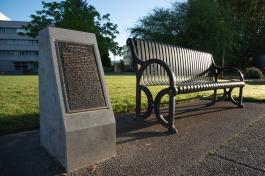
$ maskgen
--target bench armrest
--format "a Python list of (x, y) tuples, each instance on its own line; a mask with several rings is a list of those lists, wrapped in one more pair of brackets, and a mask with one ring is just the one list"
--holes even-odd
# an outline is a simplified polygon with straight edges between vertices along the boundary
[(216, 70), (216, 77), (215, 75), (216, 79), (217, 79), (220, 74), (221, 73), (225, 71), (226, 70), (231, 70), (237, 73), (238, 73), (240, 80), (240, 81), (244, 81), (244, 77), (241, 71), (235, 67), (230, 66), (227, 66), (223, 67), (216, 67), (217, 72)]
[(150, 65), (153, 64), (157, 64), (163, 67), (165, 70), (169, 78), (169, 84), (171, 88), (175, 88), (174, 87), (176, 84), (176, 78), (174, 73), (170, 67), (163, 61), (159, 59), (150, 59), (146, 61), (145, 61), (140, 64), (141, 66), (139, 70), (138, 70), (140, 74), (138, 75), (140, 80), (144, 70)]

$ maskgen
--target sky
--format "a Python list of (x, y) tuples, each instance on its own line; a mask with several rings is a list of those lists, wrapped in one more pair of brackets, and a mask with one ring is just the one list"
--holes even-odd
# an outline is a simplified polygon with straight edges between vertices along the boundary
[[(116, 40), (120, 46), (126, 45), (126, 40), (129, 36), (129, 32), (128, 29), (136, 24), (137, 20), (142, 17), (152, 12), (152, 9), (159, 7), (163, 7), (165, 8), (170, 7), (173, 0), (88, 0), (87, 2), (91, 5), (93, 5), (100, 14), (104, 14), (109, 13), (110, 15), (111, 22), (117, 24), (120, 34), (118, 34)], [(12, 20), (17, 21), (30, 21), (30, 15), (36, 11), (42, 9), (41, 0), (0, 0), (0, 20), (2, 15), (4, 15)], [(56, 0), (43, 0), (46, 2), (51, 2)], [(120, 59), (120, 56), (115, 58)]]

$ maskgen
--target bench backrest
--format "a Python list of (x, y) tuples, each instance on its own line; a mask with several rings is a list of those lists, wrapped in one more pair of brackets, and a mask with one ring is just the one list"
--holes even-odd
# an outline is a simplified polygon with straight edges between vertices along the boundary
[[(130, 46), (135, 67), (138, 70), (141, 64), (144, 61), (151, 59), (159, 59), (163, 61), (168, 64), (176, 76), (177, 84), (181, 84), (191, 82), (202, 82), (215, 80), (212, 73), (214, 63), (212, 55), (210, 53), (202, 52), (170, 45), (148, 40), (136, 39), (128, 39), (126, 43)], [(163, 85), (168, 84), (168, 79), (167, 75), (164, 70), (159, 64), (153, 64), (144, 71), (142, 78), (141, 83), (147, 85)]]

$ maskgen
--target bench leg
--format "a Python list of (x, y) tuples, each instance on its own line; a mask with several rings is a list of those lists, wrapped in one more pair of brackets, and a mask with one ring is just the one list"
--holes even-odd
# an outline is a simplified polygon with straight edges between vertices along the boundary
[[(175, 95), (169, 92), (171, 91), (167, 88), (162, 90), (161, 90), (157, 95), (155, 99), (154, 108), (156, 116), (159, 122), (166, 127), (167, 127), (169, 132), (172, 133), (177, 133), (177, 130), (174, 125), (175, 111)], [(162, 115), (160, 109), (161, 100), (167, 93), (169, 96), (169, 111), (168, 116), (167, 118)]]
[(175, 114), (175, 96), (171, 95), (169, 95), (169, 112), (168, 123), (169, 127), (168, 125), (168, 131), (171, 133), (177, 133), (177, 129), (176, 129), (174, 124)]
[(217, 89), (214, 89), (213, 99), (211, 103), (211, 104), (215, 104), (217, 100)]
[(141, 108), (141, 90), (139, 85), (137, 85), (136, 88), (136, 118), (139, 119), (140, 118)]
[(225, 87), (223, 90), (224, 90), (222, 98), (219, 100), (217, 100), (217, 89), (214, 90), (213, 99), (211, 103), (211, 104), (215, 104), (218, 101), (224, 100), (227, 96), (231, 101), (231, 102), (237, 105), (242, 108), (244, 107), (243, 102), (243, 87), (238, 88), (240, 89), (239, 92), (239, 99), (237, 100), (234, 99), (232, 95), (232, 92), (234, 88), (229, 88), (229, 89), (228, 91)]
[(239, 107), (244, 108), (243, 101), (243, 87), (240, 87), (239, 96)]
[(228, 95), (231, 101), (231, 102), (235, 104), (241, 108), (242, 108), (244, 107), (243, 102), (243, 87), (240, 87), (239, 90), (239, 95), (238, 100), (235, 100), (232, 95), (232, 92), (234, 88), (230, 88), (228, 92)]

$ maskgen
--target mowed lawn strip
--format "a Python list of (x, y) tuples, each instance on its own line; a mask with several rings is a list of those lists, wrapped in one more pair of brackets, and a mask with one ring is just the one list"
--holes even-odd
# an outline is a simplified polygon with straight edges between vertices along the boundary
[[(0, 76), (0, 135), (21, 131), (35, 129), (39, 127), (39, 117), (38, 90), (38, 76)], [(111, 99), (112, 106), (115, 113), (120, 113), (131, 112), (135, 111), (135, 75), (108, 75), (105, 79)], [(247, 101), (256, 101), (265, 102), (265, 85), (261, 84), (257, 85), (253, 85), (247, 84), (244, 90), (244, 99)], [(207, 91), (205, 92), (194, 93), (188, 94), (183, 94), (176, 97), (178, 101), (189, 101), (203, 97), (206, 97), (211, 95), (213, 91)], [(162, 87), (155, 86), (150, 88), (155, 95)], [(147, 106), (146, 97), (142, 94), (143, 101), (142, 108), (144, 108)], [(167, 98), (163, 98), (163, 102), (167, 102)], [(237, 90), (234, 91), (237, 93)]]
[(38, 128), (39, 126), (39, 117), (38, 119), (39, 114), (38, 91), (38, 76), (0, 76), (0, 135), (19, 131), (23, 131), (31, 129)]

